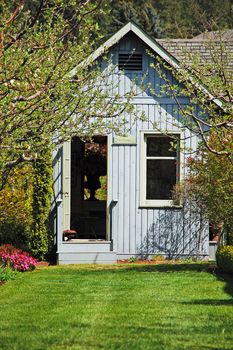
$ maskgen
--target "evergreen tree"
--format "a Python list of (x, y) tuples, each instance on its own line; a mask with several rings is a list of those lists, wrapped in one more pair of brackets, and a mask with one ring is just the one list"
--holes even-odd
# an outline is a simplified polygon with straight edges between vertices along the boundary
[(226, 29), (233, 28), (233, 0), (222, 0), (220, 5), (219, 0), (134, 0), (113, 0), (110, 2), (104, 1), (110, 11), (103, 19), (99, 16), (98, 21), (103, 29), (103, 33), (109, 36), (113, 34), (129, 21), (133, 21), (146, 31), (150, 35), (155, 38), (191, 38), (207, 30), (212, 30), (216, 28), (221, 29)]
[(233, 15), (233, 0), (222, 0), (220, 5), (219, 0), (153, 0), (152, 3), (158, 12), (163, 24), (164, 37), (171, 38), (189, 38), (199, 34), (207, 30), (211, 30), (216, 28), (221, 29), (233, 28), (233, 23), (232, 19)]
[(146, 0), (142, 1), (136, 0), (118, 0), (116, 1), (112, 1), (111, 4), (110, 17), (112, 17), (110, 30), (112, 34), (124, 25), (130, 21), (133, 21), (146, 31), (147, 33), (156, 38), (160, 38), (162, 36), (163, 32), (159, 15), (157, 9), (153, 5), (151, 0)]

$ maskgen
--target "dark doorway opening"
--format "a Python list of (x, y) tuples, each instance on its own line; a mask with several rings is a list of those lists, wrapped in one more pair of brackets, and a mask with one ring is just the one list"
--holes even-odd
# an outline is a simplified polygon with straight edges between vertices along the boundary
[(107, 136), (94, 136), (91, 140), (74, 137), (71, 144), (71, 228), (77, 232), (77, 239), (85, 239), (106, 240), (106, 212), (107, 190)]

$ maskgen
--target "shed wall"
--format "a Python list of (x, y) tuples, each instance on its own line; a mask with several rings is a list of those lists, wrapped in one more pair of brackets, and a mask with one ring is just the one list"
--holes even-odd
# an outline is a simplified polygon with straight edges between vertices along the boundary
[[(154, 59), (147, 53), (147, 49), (140, 39), (133, 34), (128, 34), (121, 40), (119, 44), (114, 46), (110, 52), (110, 57), (115, 65), (117, 61), (118, 53), (134, 50), (143, 52), (143, 72), (131, 72), (119, 73), (116, 66), (106, 67), (106, 62), (102, 63), (104, 71), (110, 69), (111, 73), (108, 78), (112, 85), (110, 93), (118, 92), (123, 97), (133, 86), (136, 92), (132, 100), (135, 107), (135, 112), (125, 116), (128, 121), (126, 129), (130, 129), (127, 133), (134, 137), (135, 144), (116, 144), (114, 132), (109, 136), (108, 193), (108, 215), (109, 239), (113, 243), (109, 245), (109, 249), (117, 254), (118, 258), (126, 258), (137, 254), (144, 256), (159, 254), (164, 254), (169, 257), (197, 255), (203, 256), (208, 255), (208, 224), (202, 217), (198, 209), (185, 202), (181, 208), (146, 208), (140, 207), (140, 168), (141, 146), (141, 132), (158, 129), (167, 132), (181, 131), (184, 138), (184, 148), (182, 173), (185, 177), (185, 165), (187, 158), (196, 148), (198, 140), (196, 136), (191, 134), (184, 126), (176, 103), (169, 93), (163, 89), (164, 82), (156, 71), (151, 65)], [(55, 167), (55, 177), (59, 178), (59, 183), (64, 186), (64, 179), (69, 172), (64, 167), (64, 158), (68, 162), (70, 155), (66, 154), (63, 158), (63, 172), (59, 167), (59, 162)], [(61, 214), (56, 214), (66, 218), (70, 215), (67, 211), (69, 207), (67, 191), (69, 187), (66, 182), (66, 195), (63, 194), (63, 203), (58, 208)], [(80, 250), (72, 244), (68, 245), (60, 239), (58, 246), (58, 251), (74, 254)], [(67, 229), (67, 225), (60, 220), (58, 230), (61, 238), (64, 223)], [(183, 105), (188, 105), (188, 100), (180, 95), (179, 100)], [(55, 181), (56, 191), (56, 196), (62, 191)], [(167, 71), (167, 76), (174, 83), (174, 78)], [(141, 89), (141, 83), (143, 79), (146, 89)], [(66, 144), (62, 151), (69, 149)], [(145, 118), (141, 120), (142, 112)], [(148, 82), (152, 89), (147, 86)]]
[[(169, 124), (169, 128), (163, 128), (172, 132), (181, 131), (176, 123), (171, 124), (167, 121), (174, 117), (172, 112), (176, 106), (171, 104), (158, 105), (146, 103), (137, 105), (138, 111), (144, 110), (147, 116), (147, 121), (139, 121), (131, 128), (131, 133), (135, 138), (135, 145), (114, 144), (114, 136), (112, 136), (111, 153), (111, 171), (112, 175), (109, 192), (112, 200), (117, 201), (112, 211), (112, 230), (113, 248), (121, 258), (138, 254), (144, 255), (165, 254), (170, 257), (189, 255), (208, 255), (208, 226), (198, 209), (187, 203), (180, 208), (146, 208), (140, 207), (140, 160), (142, 131), (148, 132), (152, 130), (150, 121), (157, 121), (161, 127)], [(183, 135), (186, 139), (184, 146), (185, 149), (191, 148), (192, 150), (196, 148), (197, 142), (196, 137), (191, 135), (188, 130), (184, 130)], [(181, 171), (183, 178), (185, 175), (185, 163), (191, 152), (186, 151), (183, 155), (183, 162)]]
[[(187, 158), (191, 156), (196, 148), (198, 143), (197, 136), (191, 133), (188, 128), (185, 128), (176, 102), (171, 96), (170, 92), (164, 88), (164, 81), (153, 66), (155, 58), (150, 55), (144, 43), (133, 34), (128, 34), (109, 52), (116, 65), (119, 52), (130, 52), (134, 51), (143, 53), (143, 72), (125, 72), (121, 74), (116, 70), (113, 76), (113, 82), (118, 79), (117, 92), (122, 96), (128, 92), (134, 86), (136, 93), (133, 100), (136, 113), (126, 117), (130, 128), (130, 134), (135, 137), (135, 145), (118, 145), (114, 143), (114, 134), (111, 139), (111, 177), (109, 190), (110, 200), (118, 201), (112, 210), (112, 230), (113, 248), (121, 258), (138, 254), (147, 255), (160, 254), (165, 254), (170, 257), (186, 255), (208, 255), (208, 223), (203, 219), (199, 210), (188, 203), (184, 203), (183, 208), (140, 208), (140, 171), (141, 131), (161, 130), (165, 132), (180, 131), (184, 139), (183, 144), (184, 149), (182, 175), (185, 176), (185, 166)], [(184, 97), (179, 95), (179, 102), (185, 107), (190, 102)], [(177, 83), (168, 70), (165, 75), (173, 83)], [(139, 120), (143, 112), (145, 119)], [(141, 90), (142, 80), (145, 88)]]

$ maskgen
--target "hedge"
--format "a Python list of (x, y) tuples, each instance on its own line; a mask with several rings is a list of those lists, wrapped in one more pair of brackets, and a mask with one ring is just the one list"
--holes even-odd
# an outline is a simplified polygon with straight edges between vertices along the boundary
[(233, 246), (231, 245), (224, 245), (226, 246), (222, 246), (218, 247), (216, 254), (216, 261), (219, 268), (226, 272), (228, 272), (233, 273)]

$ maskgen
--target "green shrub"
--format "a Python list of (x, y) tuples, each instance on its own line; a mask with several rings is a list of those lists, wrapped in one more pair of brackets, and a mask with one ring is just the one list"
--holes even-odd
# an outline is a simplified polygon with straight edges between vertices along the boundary
[(51, 241), (51, 235), (49, 229), (49, 216), (51, 204), (52, 190), (52, 155), (51, 150), (45, 149), (41, 152), (40, 156), (34, 164), (33, 194), (32, 195), (32, 212), (33, 220), (32, 229), (29, 236), (29, 245), (30, 251), (37, 259), (43, 260), (48, 252)]
[(227, 272), (233, 273), (233, 246), (227, 245), (223, 246), (218, 247), (216, 254), (216, 259), (218, 267), (224, 271)]
[(4, 220), (0, 221), (0, 245), (5, 244), (11, 244), (18, 248), (25, 249), (27, 250), (27, 243), (29, 231), (29, 226), (26, 221), (22, 221), (20, 222), (18, 218), (5, 217)]
[(27, 164), (19, 166), (21, 167), (13, 169), (8, 178), (8, 181), (4, 188), (0, 192), (0, 244), (11, 244), (18, 248), (26, 249), (28, 250), (27, 242), (29, 233), (32, 225), (32, 188), (33, 170), (31, 166)]
[(10, 280), (15, 279), (17, 272), (12, 270), (10, 267), (1, 267), (0, 265), (0, 281), (5, 282)]

